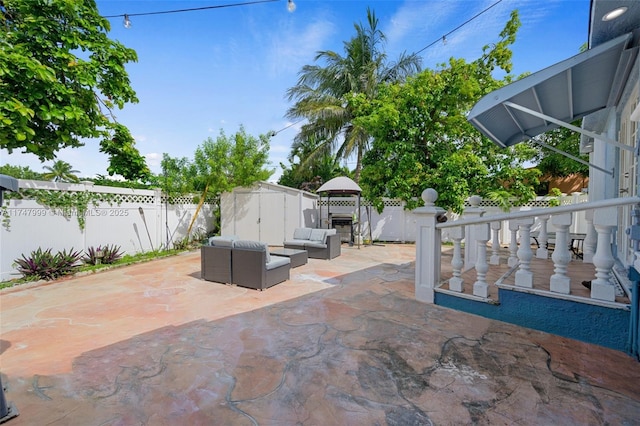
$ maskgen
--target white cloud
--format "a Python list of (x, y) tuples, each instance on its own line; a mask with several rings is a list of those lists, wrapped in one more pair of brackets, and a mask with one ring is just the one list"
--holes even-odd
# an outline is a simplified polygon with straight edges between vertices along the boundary
[(268, 54), (268, 68), (272, 76), (281, 74), (283, 72), (297, 72), (304, 64), (311, 63), (317, 51), (322, 50), (327, 39), (334, 35), (336, 31), (335, 26), (331, 20), (327, 19), (319, 19), (311, 23), (301, 30), (297, 28), (290, 27), (281, 32), (274, 33), (272, 37), (271, 44)]

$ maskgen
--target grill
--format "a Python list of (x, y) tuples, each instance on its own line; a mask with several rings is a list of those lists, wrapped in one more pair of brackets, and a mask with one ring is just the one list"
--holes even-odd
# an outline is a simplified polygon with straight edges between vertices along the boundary
[(353, 217), (349, 214), (331, 214), (331, 227), (335, 229), (338, 235), (340, 235), (340, 242), (348, 242), (349, 244), (353, 244), (354, 240)]

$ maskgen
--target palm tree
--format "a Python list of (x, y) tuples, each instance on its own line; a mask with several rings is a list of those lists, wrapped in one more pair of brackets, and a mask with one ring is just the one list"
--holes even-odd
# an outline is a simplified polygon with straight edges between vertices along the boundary
[(79, 172), (78, 170), (74, 170), (70, 164), (61, 160), (53, 162), (52, 166), (43, 166), (43, 169), (47, 170), (47, 173), (43, 174), (43, 178), (49, 180), (56, 182), (78, 182), (79, 178), (74, 174)]
[[(359, 182), (362, 157), (368, 146), (370, 135), (362, 128), (353, 124), (353, 112), (349, 102), (350, 96), (363, 95), (370, 100), (374, 98), (381, 83), (402, 81), (408, 76), (420, 70), (420, 57), (402, 54), (396, 62), (389, 66), (385, 52), (380, 51), (380, 45), (386, 41), (386, 37), (378, 28), (378, 21), (374, 12), (368, 9), (367, 14), (369, 27), (365, 28), (360, 24), (355, 24), (356, 34), (350, 41), (344, 43), (345, 56), (332, 51), (321, 51), (316, 54), (315, 61), (323, 60), (327, 65), (305, 65), (300, 72), (297, 85), (287, 90), (288, 100), (297, 102), (287, 112), (287, 117), (293, 119), (307, 119), (307, 124), (303, 125), (300, 132), (294, 140), (299, 143), (311, 138), (325, 142), (318, 145), (317, 154), (320, 157), (329, 145), (335, 152), (336, 158), (349, 158), (355, 151), (357, 160), (354, 176), (354, 181)], [(304, 162), (314, 161), (316, 155), (309, 155)]]

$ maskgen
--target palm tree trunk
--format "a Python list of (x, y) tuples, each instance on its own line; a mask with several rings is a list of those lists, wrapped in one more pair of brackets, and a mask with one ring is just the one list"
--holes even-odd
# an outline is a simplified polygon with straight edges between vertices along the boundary
[(363, 148), (359, 143), (357, 150), (357, 158), (356, 167), (354, 173), (354, 179), (353, 179), (356, 183), (360, 183), (359, 182), (362, 166)]

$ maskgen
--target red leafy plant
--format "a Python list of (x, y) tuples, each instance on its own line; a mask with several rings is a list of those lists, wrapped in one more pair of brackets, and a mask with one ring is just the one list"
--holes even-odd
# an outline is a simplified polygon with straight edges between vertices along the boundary
[(53, 280), (65, 275), (73, 273), (81, 256), (81, 252), (72, 250), (67, 251), (66, 249), (53, 254), (51, 249), (42, 250), (40, 247), (36, 250), (32, 251), (28, 257), (23, 254), (21, 258), (15, 260), (16, 269), (25, 277), (47, 280)]

